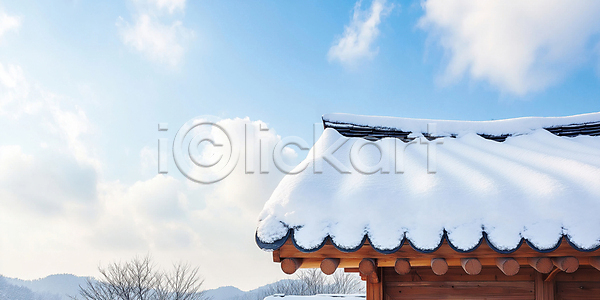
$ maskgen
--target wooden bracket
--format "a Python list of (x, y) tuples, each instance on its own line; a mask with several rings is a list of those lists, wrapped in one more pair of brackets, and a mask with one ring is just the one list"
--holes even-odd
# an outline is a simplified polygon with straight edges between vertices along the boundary
[(323, 259), (320, 265), (320, 268), (323, 273), (327, 275), (331, 275), (335, 272), (338, 267), (340, 263), (340, 259), (338, 258), (327, 258)]
[(545, 282), (549, 282), (553, 281), (559, 272), (561, 272), (562, 271), (558, 268), (555, 268), (548, 274), (544, 280)]
[(461, 265), (462, 267), (467, 274), (472, 275), (477, 275), (480, 273), (482, 269), (482, 265), (480, 261), (476, 258), (462, 258), (460, 259)]
[(283, 272), (289, 275), (293, 274), (294, 273), (301, 267), (303, 259), (301, 258), (286, 258), (281, 261), (281, 268)]

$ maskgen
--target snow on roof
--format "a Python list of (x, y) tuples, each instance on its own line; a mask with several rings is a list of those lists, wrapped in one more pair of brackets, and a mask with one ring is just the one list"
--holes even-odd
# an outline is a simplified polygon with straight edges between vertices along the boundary
[[(418, 251), (429, 252), (436, 250), (445, 238), (456, 251), (473, 251), (484, 239), (496, 251), (506, 253), (516, 250), (524, 241), (538, 251), (551, 251), (558, 246), (563, 236), (577, 249), (584, 251), (600, 249), (600, 136), (560, 137), (542, 128), (600, 121), (600, 113), (561, 118), (526, 118), (481, 122), (418, 120), (356, 116), (336, 114), (323, 116), (324, 120), (401, 129), (413, 132), (426, 132), (426, 123), (437, 122), (437, 132), (460, 133), (454, 138), (443, 138), (443, 144), (437, 144), (436, 173), (428, 173), (428, 146), (421, 143), (408, 143), (397, 139), (383, 138), (373, 143), (386, 150), (390, 142), (404, 150), (402, 155), (369, 145), (365, 146), (358, 152), (363, 165), (374, 165), (381, 161), (403, 159), (403, 174), (397, 172), (365, 174), (357, 171), (349, 155), (354, 144), (365, 144), (365, 139), (344, 136), (334, 129), (327, 127), (305, 160), (306, 169), (295, 175), (285, 175), (260, 213), (256, 236), (257, 244), (264, 249), (278, 249), (289, 236), (299, 250), (316, 251), (329, 239), (341, 251), (356, 251), (367, 239), (375, 249), (384, 253), (394, 252), (407, 241)], [(495, 134), (510, 133), (503, 143), (483, 138), (480, 133)], [(351, 173), (341, 173), (328, 162), (336, 159), (350, 169)], [(341, 144), (328, 158), (327, 148)], [(315, 172), (315, 166), (322, 169), (322, 173)]]
[(276, 294), (271, 296), (265, 297), (264, 300), (365, 300), (366, 296), (363, 294), (321, 294), (306, 296), (290, 295)]
[(437, 127), (437, 134), (443, 136), (448, 136), (471, 132), (477, 134), (498, 136), (503, 135), (514, 135), (525, 134), (537, 129), (559, 127), (567, 125), (579, 124), (600, 123), (600, 112), (562, 117), (527, 117), (511, 119), (484, 121), (465, 121), (443, 120), (416, 119), (393, 117), (367, 116), (337, 113), (323, 115), (323, 121), (325, 122), (360, 125), (379, 128), (398, 129), (403, 131), (423, 133), (427, 132), (427, 125), (430, 123), (436, 123)]

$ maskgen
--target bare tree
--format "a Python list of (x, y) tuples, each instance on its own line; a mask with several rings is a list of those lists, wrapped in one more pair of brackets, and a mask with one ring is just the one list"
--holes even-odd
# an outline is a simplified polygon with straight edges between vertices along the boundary
[(299, 285), (302, 289), (300, 295), (312, 295), (325, 293), (329, 293), (330, 287), (327, 283), (327, 279), (320, 269), (308, 269), (297, 273), (297, 277), (299, 281)]
[(161, 278), (161, 282), (159, 290), (169, 292), (171, 297), (159, 298), (166, 300), (199, 300), (204, 299), (203, 294), (204, 294), (200, 289), (203, 283), (198, 274), (198, 269), (190, 267), (188, 264), (174, 264), (172, 272), (163, 274)]
[(253, 293), (248, 294), (236, 300), (261, 300), (268, 296), (276, 294), (295, 295), (337, 294), (344, 294), (365, 293), (364, 284), (356, 274), (345, 273), (341, 270), (336, 271), (333, 275), (329, 276), (325, 275), (318, 269), (306, 269), (296, 273), (295, 279), (291, 279), (281, 280), (271, 284)]
[(332, 275), (331, 285), (330, 283), (331, 291), (328, 293), (337, 294), (346, 294), (365, 293), (365, 284), (361, 281), (360, 277), (356, 274), (347, 273), (340, 270), (336, 272)]
[[(126, 263), (112, 263), (105, 268), (99, 267), (101, 277), (98, 281), (89, 279), (84, 287), (80, 286), (79, 296), (84, 300), (206, 300), (203, 293), (200, 289), (203, 283), (198, 274), (198, 268), (193, 268), (186, 264), (179, 263), (175, 264), (172, 272), (166, 273), (156, 269), (149, 256), (142, 258), (136, 258)], [(80, 299), (78, 296), (71, 299)]]

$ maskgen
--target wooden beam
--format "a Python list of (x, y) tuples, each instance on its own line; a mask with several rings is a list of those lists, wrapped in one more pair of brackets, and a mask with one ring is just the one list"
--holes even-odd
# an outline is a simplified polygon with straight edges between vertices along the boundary
[(448, 270), (448, 265), (445, 259), (443, 258), (433, 258), (430, 263), (433, 273), (437, 275), (444, 275)]
[(394, 266), (394, 270), (400, 275), (405, 275), (409, 273), (411, 269), (411, 266), (408, 260), (407, 259), (399, 258), (397, 258)]
[(450, 247), (445, 240), (439, 249), (431, 253), (423, 253), (415, 250), (407, 244), (403, 246), (397, 251), (391, 254), (384, 254), (377, 251), (366, 242), (361, 248), (354, 252), (345, 253), (339, 250), (329, 241), (320, 249), (316, 251), (308, 253), (296, 249), (290, 238), (280, 249), (280, 257), (312, 258), (321, 260), (325, 258), (335, 257), (359, 260), (366, 257), (376, 259), (390, 259), (391, 262), (389, 266), (393, 266), (396, 258), (405, 258), (410, 260), (413, 268), (416, 266), (412, 264), (412, 259), (425, 259), (428, 261), (433, 258), (443, 257), (447, 259), (454, 258), (463, 258), (476, 257), (482, 261), (487, 258), (493, 260), (498, 257), (511, 257), (517, 259), (521, 258), (526, 259), (532, 257), (553, 257), (574, 256), (579, 258), (600, 256), (600, 249), (595, 251), (585, 252), (580, 251), (570, 246), (565, 238), (557, 249), (548, 253), (541, 253), (524, 244), (517, 250), (509, 255), (502, 255), (492, 249), (484, 242), (474, 251), (467, 253), (463, 253), (457, 252)]
[[(359, 264), (361, 261), (361, 259), (351, 258), (336, 257), (336, 258), (340, 260), (339, 264), (336, 268), (358, 268)], [(302, 269), (307, 268), (320, 268), (323, 258), (303, 258), (302, 261), (300, 268)], [(291, 258), (293, 257), (289, 257), (287, 258)], [(299, 257), (294, 257), (297, 258)]]
[(598, 270), (600, 270), (600, 257), (590, 257), (589, 260), (590, 265)]
[(359, 269), (357, 267), (355, 268), (352, 267), (348, 268), (344, 268), (344, 272), (349, 273), (360, 273)]
[(281, 268), (283, 272), (289, 275), (293, 274), (297, 270), (301, 267), (303, 258), (286, 258), (281, 261)]
[[(511, 257), (517, 261), (521, 267), (530, 265), (539, 272), (545, 274), (549, 273), (554, 267), (551, 259), (545, 257), (529, 258), (519, 258)], [(342, 253), (335, 257), (328, 257), (331, 258), (337, 258), (341, 259), (337, 268), (353, 268), (358, 269), (359, 265), (363, 258), (345, 258), (344, 254)], [(415, 258), (413, 259), (408, 259), (410, 264), (411, 270), (421, 267), (431, 267), (431, 258)], [(320, 268), (322, 262), (324, 258), (303, 258), (300, 268)], [(376, 266), (380, 268), (385, 267), (395, 268), (397, 258), (395, 257), (386, 258), (374, 259)], [(488, 267), (490, 266), (497, 267), (496, 260), (498, 258), (508, 257), (509, 256), (499, 255), (494, 258), (477, 258), (483, 267)], [(462, 269), (461, 259), (457, 257), (451, 258), (446, 257), (445, 259), (446, 263), (449, 268), (456, 267), (461, 267)], [(589, 257), (577, 257), (579, 261), (579, 266), (586, 266), (591, 265)], [(541, 267), (547, 266), (546, 271)], [(533, 263), (538, 259), (539, 259), (538, 263)]]
[(477, 275), (481, 272), (482, 266), (480, 262), (477, 258), (461, 258), (461, 265), (465, 272), (470, 275)]
[(520, 266), (518, 262), (515, 259), (511, 258), (497, 258), (496, 260), (496, 264), (499, 269), (506, 275), (508, 276), (512, 276), (516, 275), (519, 271), (520, 270)]
[(330, 275), (334, 273), (338, 267), (340, 262), (340, 258), (326, 258), (321, 262), (320, 267), (323, 273), (327, 274), (325, 275)]
[(359, 264), (359, 270), (361, 274), (365, 276), (369, 276), (370, 275), (376, 271), (377, 267), (375, 260), (371, 258), (363, 258)]
[[(409, 261), (411, 268), (412, 269), (420, 267), (430, 267), (431, 263), (431, 258), (410, 258)], [(388, 258), (378, 258), (376, 261), (378, 267), (394, 267), (397, 258), (393, 257)], [(499, 255), (493, 258), (477, 258), (483, 266), (491, 266), (496, 267), (496, 258), (501, 257), (509, 257), (507, 256)], [(462, 267), (461, 263), (460, 258), (456, 257), (444, 257), (449, 268), (450, 267)], [(529, 264), (527, 258), (513, 258), (522, 266)], [(344, 259), (342, 258), (341, 266), (344, 263)], [(358, 265), (359, 260), (356, 266)]]
[(551, 272), (554, 266), (552, 261), (550, 258), (544, 257), (536, 257), (534, 258), (529, 258), (528, 261), (529, 265), (535, 269), (537, 271), (541, 273), (546, 274)]
[(569, 257), (565, 257), (553, 258), (552, 260), (554, 265), (561, 270), (567, 273), (572, 273), (576, 271), (579, 267), (579, 262), (577, 258), (576, 257), (568, 256)]

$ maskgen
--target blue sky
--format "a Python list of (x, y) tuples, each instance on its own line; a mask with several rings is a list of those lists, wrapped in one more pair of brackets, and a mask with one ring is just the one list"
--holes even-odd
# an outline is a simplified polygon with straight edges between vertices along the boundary
[[(0, 253), (0, 275), (34, 278), (62, 272), (93, 276), (98, 263), (151, 252), (161, 264), (181, 258), (202, 266), (208, 287), (232, 285), (247, 289), (284, 277), (274, 263), (253, 244), (253, 232), (258, 212), (281, 176), (277, 175), (231, 178), (213, 187), (196, 186), (174, 171), (165, 176), (155, 174), (157, 138), (172, 139), (178, 127), (196, 116), (213, 115), (225, 119), (244, 118), (265, 123), (280, 136), (299, 136), (310, 141), (312, 126), (322, 114), (334, 112), (439, 119), (484, 120), (531, 116), (560, 116), (600, 111), (600, 21), (596, 20), (600, 7), (596, 1), (506, 2), (446, 1), (277, 1), (245, 2), (168, 0), (64, 1), (0, 1), (0, 148), (0, 194), (5, 199), (0, 201)], [(213, 273), (215, 256), (234, 264), (243, 259), (253, 260), (236, 277)], [(258, 191), (249, 201), (243, 191), (226, 190), (232, 187), (251, 186)], [(169, 132), (157, 132), (158, 122), (168, 122)], [(83, 258), (69, 259), (80, 250), (90, 254)], [(163, 241), (172, 236), (181, 237), (181, 243)], [(134, 222), (123, 216), (125, 211), (136, 216)], [(166, 217), (173, 205), (182, 209)], [(232, 225), (228, 218), (243, 220)]]

